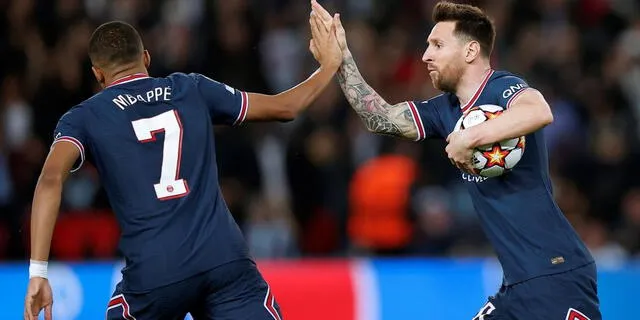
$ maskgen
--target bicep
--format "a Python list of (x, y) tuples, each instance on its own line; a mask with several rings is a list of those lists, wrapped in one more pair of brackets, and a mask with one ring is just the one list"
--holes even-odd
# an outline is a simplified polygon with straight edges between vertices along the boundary
[(52, 146), (43, 166), (41, 175), (41, 179), (59, 179), (64, 180), (71, 171), (75, 163), (81, 158), (81, 150), (72, 142), (65, 140), (57, 140)]
[(526, 88), (521, 91), (518, 94), (508, 101), (505, 112), (512, 112), (515, 110), (520, 113), (527, 114), (526, 118), (533, 119), (539, 119), (542, 121), (550, 123), (553, 119), (553, 116), (549, 105), (542, 94), (538, 90), (530, 88)]

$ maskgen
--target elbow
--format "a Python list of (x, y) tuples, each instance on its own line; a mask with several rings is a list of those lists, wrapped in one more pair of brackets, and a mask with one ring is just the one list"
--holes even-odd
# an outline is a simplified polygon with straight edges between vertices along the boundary
[(289, 122), (293, 120), (298, 116), (299, 112), (294, 109), (293, 106), (285, 106), (279, 113), (277, 117), (277, 119), (281, 122)]
[(543, 127), (553, 123), (554, 119), (553, 113), (552, 113), (551, 109), (547, 106), (544, 111), (541, 115), (541, 119), (540, 120)]

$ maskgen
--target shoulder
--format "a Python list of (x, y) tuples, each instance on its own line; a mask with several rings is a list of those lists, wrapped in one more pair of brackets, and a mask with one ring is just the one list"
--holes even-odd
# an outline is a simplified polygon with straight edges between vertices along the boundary
[(448, 93), (444, 93), (439, 95), (438, 95), (429, 99), (420, 101), (414, 101), (417, 108), (422, 110), (429, 109), (433, 109), (433, 111), (437, 111), (437, 109), (447, 108), (453, 105), (457, 99), (454, 94)]
[(432, 106), (449, 105), (451, 104), (452, 94), (450, 93), (443, 93), (426, 100), (418, 101), (414, 102), (418, 105), (428, 105)]
[(513, 95), (525, 88), (529, 88), (530, 87), (526, 80), (522, 77), (518, 75), (505, 71), (495, 71), (488, 85), (488, 89), (493, 93), (504, 99), (508, 99)]

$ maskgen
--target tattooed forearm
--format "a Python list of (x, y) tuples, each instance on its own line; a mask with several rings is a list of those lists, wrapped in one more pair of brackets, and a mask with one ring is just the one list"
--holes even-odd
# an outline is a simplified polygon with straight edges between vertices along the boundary
[(343, 62), (337, 74), (338, 81), (349, 103), (363, 121), (369, 131), (376, 133), (384, 134), (411, 139), (416, 139), (418, 135), (414, 122), (413, 115), (406, 102), (395, 105), (391, 105), (387, 102), (365, 82), (362, 76), (358, 70), (353, 57), (349, 56)]

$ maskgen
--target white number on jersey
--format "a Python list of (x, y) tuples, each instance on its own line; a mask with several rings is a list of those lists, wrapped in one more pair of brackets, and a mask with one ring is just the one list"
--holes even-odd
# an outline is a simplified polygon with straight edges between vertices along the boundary
[(178, 198), (186, 195), (189, 191), (188, 186), (185, 180), (179, 178), (179, 174), (182, 142), (182, 126), (177, 111), (171, 110), (150, 118), (140, 119), (132, 122), (133, 127), (138, 140), (143, 143), (152, 142), (156, 141), (156, 134), (160, 132), (165, 132), (165, 137), (163, 147), (162, 163), (160, 181), (154, 185), (155, 191), (158, 199), (163, 200)]

